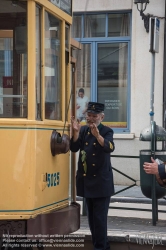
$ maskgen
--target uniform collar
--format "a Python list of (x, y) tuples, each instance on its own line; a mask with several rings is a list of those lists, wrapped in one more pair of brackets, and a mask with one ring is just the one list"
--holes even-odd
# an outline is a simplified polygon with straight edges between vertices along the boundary
[(99, 132), (100, 131), (103, 125), (100, 123), (97, 128), (98, 128)]
[[(97, 127), (99, 131), (100, 131), (103, 126), (104, 125), (100, 123)], [(90, 128), (87, 126), (88, 130), (88, 132), (91, 132)]]

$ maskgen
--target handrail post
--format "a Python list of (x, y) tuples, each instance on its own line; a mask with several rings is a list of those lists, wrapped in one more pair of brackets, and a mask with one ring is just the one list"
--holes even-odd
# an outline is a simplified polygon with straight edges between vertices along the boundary
[(84, 197), (83, 199), (82, 211), (82, 215), (85, 216), (87, 215), (86, 210), (86, 201)]
[[(152, 218), (154, 227), (156, 225), (156, 221), (158, 217), (157, 198), (156, 200), (156, 179), (155, 175), (152, 175), (152, 194), (151, 192), (152, 196)], [(154, 160), (155, 159), (156, 143), (156, 123), (153, 121), (151, 121), (151, 158), (152, 156)]]

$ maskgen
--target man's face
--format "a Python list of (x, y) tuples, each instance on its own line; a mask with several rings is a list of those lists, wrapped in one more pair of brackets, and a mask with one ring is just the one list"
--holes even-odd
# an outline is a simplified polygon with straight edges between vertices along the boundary
[(78, 92), (78, 96), (81, 98), (85, 97), (84, 96), (84, 93), (82, 92)]
[(100, 113), (98, 114), (87, 112), (86, 117), (87, 126), (88, 125), (93, 124), (93, 123), (97, 125), (95, 126), (98, 126), (104, 118), (104, 114)]

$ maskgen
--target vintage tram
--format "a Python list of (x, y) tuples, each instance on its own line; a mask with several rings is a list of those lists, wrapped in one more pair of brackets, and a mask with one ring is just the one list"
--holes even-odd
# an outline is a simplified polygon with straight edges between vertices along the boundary
[(4, 234), (10, 235), (29, 234), (33, 235), (38, 234), (65, 234), (73, 232), (79, 228), (80, 218), (80, 207), (75, 201), (74, 180), (69, 181), (69, 175), (74, 176), (74, 172), (69, 170), (72, 164), (69, 149), (69, 138), (70, 130), (69, 126), (70, 110), (71, 104), (69, 105), (72, 74), (71, 67), (71, 63), (74, 59), (71, 60), (71, 46), (77, 47), (76, 42), (71, 45), (70, 32), (70, 28), (72, 21), (72, 0), (19, 0), (15, 1), (9, 0), (0, 0), (0, 150), (0, 220), (0, 236), (2, 240)]

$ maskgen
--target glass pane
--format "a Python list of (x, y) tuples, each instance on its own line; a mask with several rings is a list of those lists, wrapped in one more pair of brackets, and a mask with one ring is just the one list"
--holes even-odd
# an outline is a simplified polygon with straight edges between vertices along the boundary
[(72, 0), (47, 0), (49, 1), (53, 4), (58, 7), (65, 12), (70, 15), (72, 15)]
[(0, 20), (1, 18), (0, 27), (0, 117), (13, 118), (23, 118), (27, 117), (27, 25), (27, 7), (25, 2), (20, 4), (19, 6), (19, 2), (13, 6), (11, 1), (2, 1), (1, 2), (3, 8), (0, 9)]
[(37, 6), (36, 9), (36, 119), (41, 119), (41, 44), (40, 42), (41, 38), (40, 29), (41, 31), (40, 22), (40, 10)]
[(82, 50), (77, 51), (75, 57), (77, 60), (76, 66), (77, 76), (77, 85), (76, 92), (77, 90), (76, 97), (76, 115), (79, 120), (80, 118), (80, 121), (84, 121), (85, 119), (85, 115), (87, 104), (90, 100), (90, 96), (91, 80), (91, 44), (82, 44)]
[(128, 13), (126, 14), (109, 14), (108, 17), (108, 35), (109, 37), (116, 36), (130, 36), (130, 26), (129, 22), (130, 18)]
[(105, 37), (106, 18), (106, 15), (104, 14), (100, 14), (102, 15), (86, 15), (84, 18), (84, 37)]
[(115, 43), (113, 44), (98, 44), (98, 56), (97, 60), (98, 73), (97, 78), (98, 76), (98, 101), (105, 104), (105, 116), (104, 121), (109, 122), (111, 126), (116, 127), (122, 127), (127, 128), (127, 84), (128, 74), (127, 76), (128, 70), (128, 43)]
[(79, 16), (73, 16), (73, 23), (71, 27), (71, 33), (73, 38), (79, 38), (83, 36), (81, 35), (82, 33), (81, 17), (81, 15)]
[(69, 27), (66, 23), (65, 30), (65, 49), (67, 49), (68, 51), (69, 47), (70, 35), (69, 37), (70, 31)]
[(46, 119), (57, 120), (61, 120), (61, 100), (60, 69), (60, 65), (61, 49), (60, 44), (61, 46), (61, 41), (60, 37), (61, 31), (61, 22), (56, 18), (50, 14), (46, 12), (45, 13), (45, 117)]

